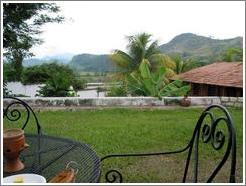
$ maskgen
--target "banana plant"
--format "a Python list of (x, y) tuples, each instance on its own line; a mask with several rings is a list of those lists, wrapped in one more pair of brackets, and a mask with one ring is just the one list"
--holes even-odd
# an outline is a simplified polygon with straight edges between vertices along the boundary
[(136, 95), (149, 96), (162, 98), (160, 97), (165, 96), (182, 96), (186, 94), (189, 90), (189, 86), (183, 85), (183, 84), (180, 80), (176, 80), (170, 83), (166, 80), (166, 76), (165, 76), (167, 72), (166, 68), (162, 66), (157, 70), (159, 71), (151, 72), (150, 69), (150, 65), (148, 60), (147, 59), (143, 59), (139, 67), (139, 70), (131, 73), (128, 79), (128, 85), (127, 83), (129, 93), (132, 95)]

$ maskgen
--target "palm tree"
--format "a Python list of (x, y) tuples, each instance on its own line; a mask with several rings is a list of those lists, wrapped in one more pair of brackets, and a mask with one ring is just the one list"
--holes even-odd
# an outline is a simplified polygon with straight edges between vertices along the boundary
[(194, 60), (190, 59), (183, 60), (180, 55), (174, 55), (176, 56), (172, 56), (172, 59), (175, 64), (175, 66), (174, 70), (175, 74), (179, 74), (187, 71), (192, 69), (193, 68), (197, 66), (196, 62)]
[(227, 62), (238, 61), (243, 61), (243, 49), (241, 48), (228, 48), (222, 56), (222, 60)]
[(127, 37), (128, 41), (127, 49), (127, 53), (120, 50), (116, 50), (110, 55), (110, 59), (122, 70), (121, 76), (123, 74), (128, 74), (134, 71), (138, 70), (139, 66), (143, 60), (147, 60), (151, 68), (151, 70), (155, 70), (159, 68), (160, 66), (164, 66), (170, 69), (174, 68), (176, 66), (175, 65), (171, 59), (166, 55), (162, 54), (159, 48), (157, 40), (153, 41), (151, 39), (151, 35), (146, 33), (141, 33), (136, 35), (130, 36)]

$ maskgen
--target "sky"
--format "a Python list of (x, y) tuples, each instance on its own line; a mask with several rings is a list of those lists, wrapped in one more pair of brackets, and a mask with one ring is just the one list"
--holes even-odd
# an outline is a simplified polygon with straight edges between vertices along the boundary
[(197, 2), (191, 1), (182, 2), (160, 1), (120, 1), (116, 2), (110, 1), (99, 2), (93, 1), (79, 1), (67, 2), (56, 2), (61, 9), (60, 13), (66, 18), (65, 22), (61, 24), (53, 23), (42, 26), (43, 33), (39, 36), (45, 41), (42, 45), (36, 46), (32, 48), (32, 52), (38, 57), (50, 56), (64, 54), (80, 54), (84, 53), (99, 54), (107, 54), (111, 52), (115, 49), (119, 49), (124, 51), (127, 44), (126, 36), (133, 35), (143, 32), (146, 32), (153, 35), (153, 40), (158, 40), (160, 45), (168, 42), (176, 36), (182, 33), (193, 33), (199, 35), (211, 37), (215, 39), (226, 39), (245, 35), (245, 3), (242, 1), (226, 1), (222, 2), (206, 1)]

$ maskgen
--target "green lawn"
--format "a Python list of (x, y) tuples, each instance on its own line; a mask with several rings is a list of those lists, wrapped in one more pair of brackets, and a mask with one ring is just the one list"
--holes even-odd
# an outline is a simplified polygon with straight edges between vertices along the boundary
[[(190, 139), (197, 120), (203, 110), (200, 108), (190, 108), (186, 109), (182, 108), (164, 110), (156, 109), (135, 109), (113, 108), (104, 109), (101, 108), (92, 110), (60, 111), (46, 111), (36, 112), (44, 132), (49, 135), (59, 136), (87, 143), (97, 152), (98, 156), (102, 157), (108, 154), (115, 153), (144, 152), (154, 152), (175, 150), (184, 147)], [(171, 156), (162, 156), (134, 158), (118, 158), (104, 161), (102, 167), (102, 172), (104, 173), (111, 168), (115, 168), (120, 171), (123, 175), (124, 182), (181, 182), (186, 154), (182, 154)], [(230, 108), (229, 110), (234, 120), (237, 134), (237, 182), (242, 182), (243, 176), (243, 113), (242, 109)], [(204, 179), (214, 165), (213, 163), (219, 160), (220, 154), (223, 154), (224, 148), (218, 152), (212, 149), (210, 144), (200, 144), (199, 159), (200, 157), (199, 181), (205, 181)], [(217, 182), (227, 182), (229, 163), (225, 167), (218, 176)], [(34, 130), (30, 124), (28, 130)], [(192, 172), (192, 165), (190, 170)]]

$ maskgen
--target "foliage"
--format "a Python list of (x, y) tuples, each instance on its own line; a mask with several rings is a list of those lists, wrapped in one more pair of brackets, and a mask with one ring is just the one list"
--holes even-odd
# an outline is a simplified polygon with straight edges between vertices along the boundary
[[(160, 59), (162, 56), (159, 49), (157, 41), (151, 41), (151, 35), (146, 33), (141, 33), (136, 35), (127, 37), (128, 41), (127, 49), (127, 53), (124, 52), (120, 50), (116, 50), (110, 55), (110, 59), (120, 68), (121, 68), (123, 72), (132, 72), (138, 70), (139, 66), (143, 59), (147, 59), (151, 62), (155, 63), (158, 61), (155, 59)], [(154, 57), (152, 56), (157, 55)]]
[[(44, 97), (51, 96), (49, 97), (56, 96), (73, 96), (75, 95), (75, 91), (83, 89), (86, 87), (86, 81), (78, 78), (78, 74), (68, 67), (68, 66), (55, 63), (50, 63), (48, 64), (43, 64), (39, 66), (35, 66), (29, 67), (24, 69), (22, 76), (22, 83), (25, 84), (41, 83), (45, 83), (45, 84), (40, 90), (38, 94), (40, 96), (46, 96)], [(72, 90), (70, 90), (71, 88), (72, 86)]]
[(76, 78), (75, 76), (72, 80), (72, 85), (75, 91), (82, 90), (86, 88), (87, 81), (83, 79), (81, 79), (76, 76)]
[(3, 46), (6, 51), (6, 57), (14, 57), (12, 51), (16, 52), (21, 53), (23, 57), (32, 55), (29, 50), (34, 44), (39, 44), (43, 41), (35, 36), (41, 33), (41, 26), (46, 23), (58, 22), (62, 22), (64, 18), (56, 15), (60, 10), (58, 6), (53, 3), (4, 3), (3, 6)]
[(18, 78), (15, 77), (17, 76), (15, 72), (15, 71), (10, 63), (5, 62), (3, 65), (3, 77), (6, 82), (18, 81)]
[(110, 97), (123, 97), (127, 96), (127, 89), (125, 85), (121, 83), (122, 84), (115, 84), (110, 87), (107, 92), (107, 96)]
[(78, 74), (73, 71), (72, 69), (65, 65), (63, 65), (53, 62), (54, 63), (44, 64), (43, 64), (39, 66), (35, 66), (29, 67), (24, 69), (22, 76), (21, 81), (23, 84), (35, 84), (44, 83), (48, 80), (54, 77), (52, 76), (58, 72), (62, 75), (67, 79), (68, 79), (70, 83), (76, 91), (79, 90), (84, 89), (86, 85), (86, 81), (82, 79), (78, 78)]
[(223, 55), (222, 60), (225, 61), (229, 62), (236, 61), (243, 61), (243, 49), (241, 48), (228, 48)]
[(70, 76), (75, 76), (75, 74), (72, 69), (71, 70), (68, 66), (59, 64), (55, 62), (51, 62), (53, 63), (39, 65), (37, 66), (28, 67), (24, 69), (22, 77), (22, 83), (24, 84), (43, 83), (52, 76), (52, 74), (56, 73), (57, 71), (64, 72), (70, 79)]
[(3, 97), (10, 96), (12, 93), (12, 91), (9, 91), (7, 88), (7, 83), (4, 79), (3, 84)]
[(186, 59), (181, 59), (183, 58), (179, 55), (175, 55), (171, 57), (175, 64), (174, 72), (177, 74), (179, 74), (187, 71), (192, 69), (193, 68), (198, 67), (198, 63), (192, 59), (191, 58), (184, 60)]
[(184, 86), (181, 81), (177, 80), (174, 81), (170, 83), (166, 80), (165, 74), (166, 72), (166, 68), (161, 66), (157, 72), (151, 72), (149, 66), (148, 60), (143, 60), (140, 65), (139, 68), (139, 72), (132, 72), (129, 77), (128, 80), (128, 90), (132, 96), (133, 95), (150, 96), (162, 98), (160, 97), (165, 96), (182, 96), (186, 94), (189, 90), (189, 86)]
[(52, 68), (48, 68), (51, 67), (57, 67), (54, 65), (48, 65), (44, 64), (39, 66), (34, 66), (26, 68), (24, 68), (21, 79), (22, 84), (37, 84), (46, 82), (46, 80), (50, 78), (51, 74), (53, 73), (55, 69), (60, 70), (62, 69)]
[(60, 11), (58, 6), (53, 3), (3, 3), (3, 41), (4, 55), (12, 65), (15, 71), (15, 75), (18, 80), (22, 71), (22, 62), (25, 57), (28, 57), (34, 55), (29, 51), (32, 46), (37, 44), (41, 44), (42, 40), (36, 37), (41, 33), (41, 26), (46, 23), (58, 22), (62, 22), (64, 18), (55, 14)]
[(52, 74), (50, 78), (46, 81), (45, 85), (40, 87), (40, 90), (38, 90), (38, 96), (49, 97), (62, 97), (71, 96), (75, 96), (75, 91), (74, 93), (72, 86), (71, 88), (71, 83), (69, 78), (67, 78), (67, 74), (64, 72), (57, 72), (53, 74)]

